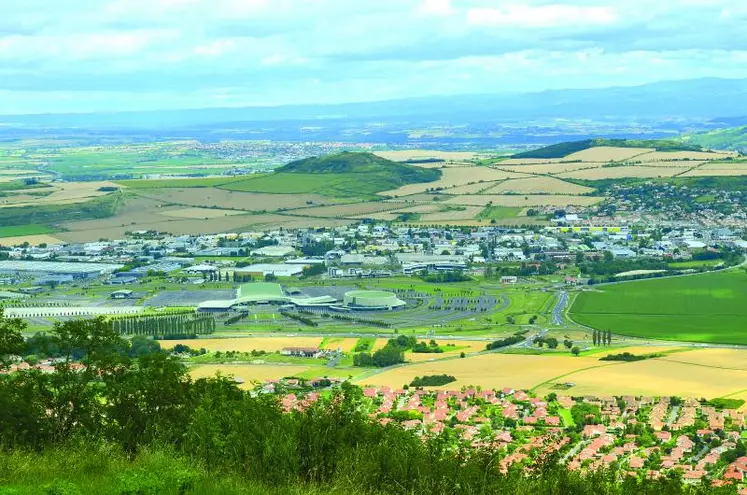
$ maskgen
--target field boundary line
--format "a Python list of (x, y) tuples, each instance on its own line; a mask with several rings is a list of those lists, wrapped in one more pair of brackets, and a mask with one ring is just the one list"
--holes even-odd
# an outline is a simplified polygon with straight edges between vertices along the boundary
[(599, 368), (612, 366), (626, 364), (630, 364), (623, 362), (611, 362), (607, 364), (596, 365), (583, 368), (579, 369), (557, 376), (549, 379), (536, 385), (529, 390), (533, 391), (542, 386), (550, 383), (556, 380), (570, 376), (577, 373), (590, 370)]

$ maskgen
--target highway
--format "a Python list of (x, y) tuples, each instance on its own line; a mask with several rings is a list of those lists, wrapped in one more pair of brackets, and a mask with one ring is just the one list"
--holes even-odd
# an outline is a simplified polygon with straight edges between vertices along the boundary
[(564, 317), (565, 311), (569, 301), (569, 295), (567, 291), (563, 291), (559, 293), (555, 306), (552, 311), (551, 318), (551, 323), (554, 325), (563, 325), (565, 321)]

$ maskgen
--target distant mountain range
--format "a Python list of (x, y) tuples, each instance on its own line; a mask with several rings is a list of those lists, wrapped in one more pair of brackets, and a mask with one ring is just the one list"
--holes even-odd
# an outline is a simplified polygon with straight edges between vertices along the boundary
[(745, 119), (744, 110), (747, 106), (747, 79), (725, 79), (708, 78), (682, 81), (669, 81), (633, 87), (556, 90), (533, 93), (465, 95), (416, 98), (365, 103), (354, 103), (335, 105), (302, 105), (271, 107), (213, 108), (190, 110), (80, 114), (58, 114), (7, 116), (0, 117), (0, 125), (46, 128), (76, 128), (91, 129), (114, 128), (143, 129), (188, 129), (236, 123), (263, 122), (292, 121), (317, 121), (373, 119), (442, 120), (455, 123), (468, 123), (492, 121), (519, 122), (534, 119), (591, 119), (600, 120), (631, 119), (666, 120), (697, 120), (710, 123), (714, 126)]

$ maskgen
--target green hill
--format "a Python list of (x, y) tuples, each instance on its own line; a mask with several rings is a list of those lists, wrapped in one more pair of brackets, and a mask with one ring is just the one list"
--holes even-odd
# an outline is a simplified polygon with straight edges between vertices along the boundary
[(437, 169), (429, 169), (390, 161), (372, 154), (363, 152), (344, 152), (338, 154), (321, 157), (314, 157), (292, 162), (278, 169), (272, 174), (224, 185), (220, 188), (239, 191), (295, 194), (312, 193), (341, 198), (372, 198), (378, 193), (410, 184), (437, 181), (441, 176), (441, 171)]
[(698, 145), (708, 149), (738, 151), (742, 153), (747, 153), (747, 126), (742, 126), (733, 128), (721, 129), (699, 133), (686, 134), (682, 137), (682, 141), (689, 144)]
[(561, 143), (513, 155), (512, 158), (530, 158), (541, 159), (564, 158), (569, 155), (577, 152), (596, 147), (649, 148), (653, 148), (659, 151), (702, 151), (701, 146), (694, 144), (690, 144), (678, 141), (666, 140), (638, 140), (616, 139), (606, 139), (599, 138), (579, 141)]

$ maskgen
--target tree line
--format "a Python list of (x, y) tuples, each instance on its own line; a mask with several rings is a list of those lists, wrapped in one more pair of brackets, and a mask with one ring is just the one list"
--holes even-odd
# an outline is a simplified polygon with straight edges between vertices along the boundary
[(185, 314), (149, 316), (140, 315), (114, 318), (107, 321), (114, 331), (122, 335), (139, 335), (162, 336), (185, 335), (204, 335), (214, 333), (216, 326), (214, 316), (198, 315), (194, 313)]

